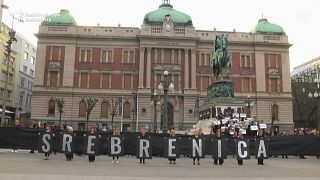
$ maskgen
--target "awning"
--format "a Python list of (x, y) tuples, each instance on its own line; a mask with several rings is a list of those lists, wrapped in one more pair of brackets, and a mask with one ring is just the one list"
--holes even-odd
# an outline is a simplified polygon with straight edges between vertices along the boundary
[[(5, 113), (9, 113), (13, 114), (15, 113), (7, 110), (5, 110)], [(2, 113), (2, 108), (0, 108), (0, 113)]]

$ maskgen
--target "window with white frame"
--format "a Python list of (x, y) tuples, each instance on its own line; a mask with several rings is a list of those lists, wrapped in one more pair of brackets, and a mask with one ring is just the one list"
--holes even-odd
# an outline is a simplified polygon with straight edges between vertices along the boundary
[(105, 50), (107, 49), (101, 51), (101, 62), (104, 63), (112, 63), (113, 61), (113, 51), (111, 50)]
[(92, 56), (92, 50), (90, 49), (86, 49), (82, 48), (81, 50), (80, 48), (80, 56), (79, 61), (82, 62), (91, 62)]

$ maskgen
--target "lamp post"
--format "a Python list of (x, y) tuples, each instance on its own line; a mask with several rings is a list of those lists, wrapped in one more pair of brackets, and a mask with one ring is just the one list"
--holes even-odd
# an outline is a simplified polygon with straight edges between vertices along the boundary
[(248, 95), (246, 100), (245, 101), (245, 107), (246, 107), (248, 111), (247, 115), (249, 119), (251, 116), (251, 111), (254, 105), (254, 100), (253, 102), (250, 98), (252, 97), (249, 95)]
[(169, 73), (168, 71), (164, 71), (164, 79), (158, 86), (158, 88), (161, 92), (163, 89), (164, 93), (164, 101), (163, 118), (163, 126), (162, 128), (163, 132), (166, 132), (168, 128), (168, 91), (172, 91), (174, 90), (174, 86), (173, 84), (168, 77)]
[(156, 132), (157, 129), (157, 105), (160, 105), (159, 97), (158, 97), (156, 92), (154, 92), (151, 96), (151, 105), (154, 105), (154, 118), (153, 127)]
[(63, 111), (64, 106), (64, 102), (63, 98), (55, 98), (55, 99), (59, 113), (59, 129), (61, 129), (61, 118)]

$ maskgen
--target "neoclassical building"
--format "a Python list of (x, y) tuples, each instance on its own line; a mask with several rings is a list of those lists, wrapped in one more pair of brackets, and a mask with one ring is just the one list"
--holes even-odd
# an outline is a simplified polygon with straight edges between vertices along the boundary
[[(189, 128), (198, 121), (195, 105), (198, 96), (200, 100), (200, 105), (206, 101), (207, 88), (214, 80), (210, 64), (215, 36), (223, 34), (229, 38), (229, 52), (232, 56), (232, 78), (234, 85), (236, 101), (244, 102), (249, 95), (254, 104), (251, 114), (264, 122), (271, 123), (271, 106), (277, 103), (278, 111), (276, 125), (285, 128), (293, 128), (292, 113), (292, 101), (289, 62), (289, 46), (288, 37), (280, 26), (270, 23), (265, 19), (261, 19), (251, 32), (233, 32), (210, 30), (196, 30), (191, 17), (185, 13), (175, 10), (168, 0), (164, 0), (159, 8), (146, 14), (143, 20), (143, 24), (140, 28), (124, 27), (78, 26), (68, 10), (63, 10), (57, 15), (47, 18), (40, 26), (37, 34), (38, 42), (35, 83), (33, 88), (32, 113), (32, 119), (44, 122), (49, 121), (58, 122), (59, 114), (53, 98), (63, 97), (65, 101), (64, 112), (61, 120), (76, 127), (86, 121), (86, 107), (83, 98), (98, 98), (98, 102), (94, 108), (90, 117), (90, 123), (111, 123), (113, 108), (111, 100), (118, 101), (122, 99), (115, 114), (114, 122), (118, 127), (122, 121), (124, 126), (137, 126), (153, 125), (155, 113), (159, 128), (162, 122), (163, 92), (158, 90), (158, 85), (164, 78), (163, 73), (166, 69), (169, 73), (168, 77), (174, 85), (174, 91), (169, 92), (169, 126), (173, 126), (178, 129), (185, 129)], [(150, 103), (154, 92), (156, 91), (159, 102), (155, 112), (154, 105)]]

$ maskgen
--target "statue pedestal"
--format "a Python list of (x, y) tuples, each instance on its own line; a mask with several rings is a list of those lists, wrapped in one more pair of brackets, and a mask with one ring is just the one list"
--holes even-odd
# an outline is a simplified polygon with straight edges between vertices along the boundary
[(213, 83), (213, 84), (208, 87), (207, 92), (208, 101), (210, 101), (216, 99), (233, 99), (234, 97), (233, 82), (229, 80), (221, 80)]

